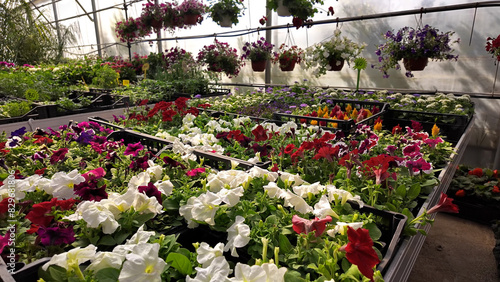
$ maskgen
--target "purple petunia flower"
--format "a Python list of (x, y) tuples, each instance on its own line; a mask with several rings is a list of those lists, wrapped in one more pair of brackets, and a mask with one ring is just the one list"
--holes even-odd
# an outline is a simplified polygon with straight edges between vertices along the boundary
[(139, 186), (138, 189), (139, 192), (144, 194), (148, 196), (149, 197), (155, 197), (160, 204), (162, 204), (161, 192), (160, 192), (154, 184), (150, 182), (147, 186)]
[(76, 140), (77, 143), (88, 145), (92, 141), (93, 137), (93, 135), (83, 130)]
[(41, 240), (41, 243), (47, 246), (51, 245), (72, 244), (75, 240), (75, 236), (72, 225), (67, 228), (53, 227), (46, 228), (42, 226), (38, 229), (38, 234)]
[(15, 136), (18, 136), (19, 137), (24, 135), (27, 131), (26, 132), (26, 127), (22, 127), (18, 129), (12, 132), (11, 133), (10, 139), (11, 138)]
[(128, 144), (126, 149), (124, 153), (124, 155), (131, 155), (135, 157), (137, 156), (138, 152), (144, 149), (144, 146), (139, 142), (135, 143)]

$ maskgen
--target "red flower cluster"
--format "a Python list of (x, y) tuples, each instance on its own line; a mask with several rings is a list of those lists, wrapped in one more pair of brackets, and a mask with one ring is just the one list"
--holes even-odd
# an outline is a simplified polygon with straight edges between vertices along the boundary
[(487, 40), (485, 48), (487, 52), (493, 55), (494, 58), (496, 55), (496, 60), (499, 61), (500, 61), (500, 34), (498, 37), (494, 38), (488, 37)]
[(482, 177), (484, 174), (482, 169), (480, 168), (476, 168), (468, 172), (469, 175), (474, 175), (478, 177)]

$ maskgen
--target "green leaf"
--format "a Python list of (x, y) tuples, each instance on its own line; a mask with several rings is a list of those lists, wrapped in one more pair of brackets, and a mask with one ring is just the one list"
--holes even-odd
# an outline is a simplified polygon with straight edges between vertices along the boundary
[(110, 235), (105, 235), (99, 240), (98, 245), (108, 246), (112, 246), (117, 245), (117, 243), (115, 239)]
[(291, 252), (293, 248), (293, 246), (285, 235), (281, 234), (279, 236), (279, 242), (280, 252), (285, 253), (285, 254)]
[(412, 185), (411, 186), (407, 194), (407, 198), (410, 200), (412, 200), (416, 198), (420, 195), (421, 189), (420, 185), (417, 183), (416, 183)]
[(128, 232), (123, 232), (125, 233), (120, 233), (115, 235), (114, 237), (117, 245), (119, 245), (123, 243), (130, 235), (130, 233)]
[(119, 273), (120, 275), (120, 271), (119, 269), (111, 268), (105, 268), (96, 272), (95, 276), (98, 281), (101, 282), (113, 282), (118, 281)]
[(166, 262), (169, 263), (182, 274), (185, 276), (186, 275), (190, 275), (193, 271), (191, 263), (189, 259), (185, 256), (181, 254), (175, 253), (170, 253), (167, 257)]
[(163, 206), (167, 211), (170, 210), (178, 210), (179, 208), (179, 203), (175, 201), (172, 199), (168, 199), (164, 201), (163, 202)]
[(375, 241), (380, 239), (382, 235), (382, 233), (381, 231), (374, 222), (372, 222), (364, 225), (364, 229), (365, 228), (369, 230), (369, 234), (372, 239), (373, 240)]
[(401, 198), (405, 198), (406, 196), (406, 189), (405, 185), (400, 185), (396, 190), (396, 195), (400, 196)]
[(67, 271), (65, 268), (55, 265), (50, 265), (47, 271), (52, 278), (53, 280), (50, 281), (67, 281), (68, 277), (67, 276)]
[(291, 282), (301, 282), (306, 281), (306, 280), (302, 278), (300, 272), (291, 270), (289, 270), (285, 273), (284, 277), (284, 281)]

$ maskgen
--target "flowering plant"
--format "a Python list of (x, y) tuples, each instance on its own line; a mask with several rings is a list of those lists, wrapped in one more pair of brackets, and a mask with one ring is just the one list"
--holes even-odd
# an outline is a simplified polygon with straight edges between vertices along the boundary
[(144, 24), (141, 20), (141, 18), (133, 19), (135, 18), (129, 18), (128, 20), (124, 21), (117, 22), (116, 26), (115, 31), (116, 36), (123, 42), (132, 42), (137, 39), (141, 37), (147, 36), (150, 32), (145, 28), (144, 29)]
[(144, 24), (145, 28), (150, 29), (152, 28), (155, 32), (157, 32), (163, 27), (164, 11), (165, 11), (162, 6), (152, 3), (148, 2), (145, 4), (143, 4), (143, 9), (140, 18), (142, 23)]
[(215, 39), (215, 43), (211, 45), (203, 47), (198, 54), (197, 61), (203, 64), (206, 64), (209, 71), (218, 72), (223, 72), (229, 77), (234, 77), (238, 75), (243, 63), (239, 57), (235, 48), (230, 47), (228, 43), (221, 42)]
[(245, 7), (242, 0), (218, 0), (216, 3), (211, 5), (208, 9), (209, 14), (213, 21), (219, 24), (225, 19), (223, 18), (229, 17), (232, 24), (236, 24), (239, 22), (238, 18), (243, 15), (243, 10), (244, 12)]
[(488, 201), (500, 201), (499, 175), (498, 171), (485, 168), (474, 168), (463, 165), (460, 165), (456, 171), (449, 188), (447, 194), (459, 198), (468, 197), (472, 197)]
[(344, 36), (341, 36), (341, 31), (337, 29), (334, 32), (334, 36), (328, 40), (314, 45), (306, 49), (306, 68), (316, 68), (312, 73), (317, 77), (326, 74), (326, 71), (332, 69), (331, 62), (335, 61), (339, 63), (344, 60), (348, 62), (348, 63), (360, 55), (361, 51), (365, 48), (366, 44), (358, 44)]
[(203, 4), (203, 2), (202, 1), (194, 0), (185, 0), (179, 5), (178, 5), (177, 9), (180, 15), (201, 15), (205, 14), (207, 10), (207, 6)]
[(242, 59), (246, 59), (248, 58), (252, 61), (264, 61), (270, 58), (271, 56), (274, 45), (266, 41), (264, 37), (261, 37), (258, 41), (250, 43), (251, 42), (246, 42), (242, 48), (243, 53), (241, 56)]
[(499, 61), (500, 61), (500, 34), (497, 38), (493, 38), (489, 37), (487, 38), (486, 47), (485, 47), (487, 52), (491, 54), (494, 58), (496, 55), (496, 60)]
[(290, 47), (283, 43), (279, 48), (278, 52), (276, 53), (275, 54), (273, 61), (275, 63), (279, 63), (280, 68), (286, 68), (297, 63), (300, 63), (304, 58), (304, 50), (299, 47), (295, 45), (294, 45)]
[[(396, 33), (389, 31), (384, 35), (386, 42), (378, 47), (376, 53), (379, 63), (371, 67), (377, 68), (384, 73), (384, 77), (389, 77), (387, 71), (392, 68), (400, 69), (398, 61), (404, 58), (428, 58), (439, 61), (446, 60), (458, 60), (458, 55), (452, 55), (453, 50), (449, 44), (459, 43), (459, 39), (452, 41), (451, 37), (455, 32), (449, 31), (444, 33), (433, 27), (427, 25), (415, 29), (411, 27), (403, 27)], [(411, 71), (406, 71), (406, 77), (412, 77)]]

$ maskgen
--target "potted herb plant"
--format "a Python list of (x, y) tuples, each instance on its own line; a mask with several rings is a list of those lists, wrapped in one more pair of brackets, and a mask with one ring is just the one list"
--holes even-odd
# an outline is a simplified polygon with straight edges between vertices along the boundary
[(497, 38), (493, 38), (489, 37), (488, 36), (485, 48), (488, 53), (492, 54), (492, 57), (496, 57), (496, 61), (500, 61), (500, 34)]
[(261, 72), (265, 69), (268, 59), (271, 58), (272, 52), (274, 45), (266, 41), (264, 37), (262, 37), (255, 42), (249, 43), (251, 42), (246, 42), (242, 48), (243, 53), (241, 57), (243, 59), (250, 59), (252, 64), (252, 69), (257, 72)]
[(205, 45), (198, 54), (197, 59), (199, 63), (207, 65), (207, 70), (214, 72), (223, 72), (229, 77), (234, 77), (238, 75), (243, 63), (239, 57), (236, 49), (231, 47), (228, 43), (221, 42), (216, 39), (214, 43), (208, 46)]
[(459, 39), (452, 41), (453, 31), (441, 32), (436, 28), (426, 25), (415, 29), (411, 27), (403, 27), (396, 33), (389, 31), (384, 35), (386, 42), (378, 47), (376, 53), (379, 57), (378, 58), (379, 63), (373, 66), (383, 72), (386, 79), (389, 76), (387, 72), (390, 68), (400, 69), (398, 62), (401, 58), (407, 71), (406, 77), (413, 77), (411, 72), (424, 69), (429, 59), (438, 61), (458, 59), (458, 55), (452, 55), (453, 50), (449, 44), (458, 43)]
[(202, 15), (206, 13), (208, 7), (204, 5), (202, 1), (194, 0), (184, 0), (177, 8), (179, 16), (182, 20), (182, 25), (190, 26), (195, 25), (203, 20)]
[(209, 15), (214, 21), (222, 27), (230, 27), (234, 24), (237, 24), (239, 22), (238, 18), (243, 15), (243, 10), (244, 12), (245, 7), (242, 0), (218, 0), (208, 8)]
[(284, 71), (293, 71), (296, 63), (300, 63), (304, 58), (304, 50), (295, 45), (290, 47), (283, 43), (279, 48), (279, 51), (275, 55), (273, 62), (278, 63), (281, 70)]
[(358, 44), (344, 36), (342, 36), (340, 30), (335, 30), (334, 35), (329, 40), (318, 43), (306, 49), (306, 55), (307, 59), (305, 60), (307, 68), (316, 68), (313, 72), (316, 77), (326, 74), (326, 71), (340, 71), (343, 67), (345, 61), (350, 62), (360, 55), (366, 44)]

